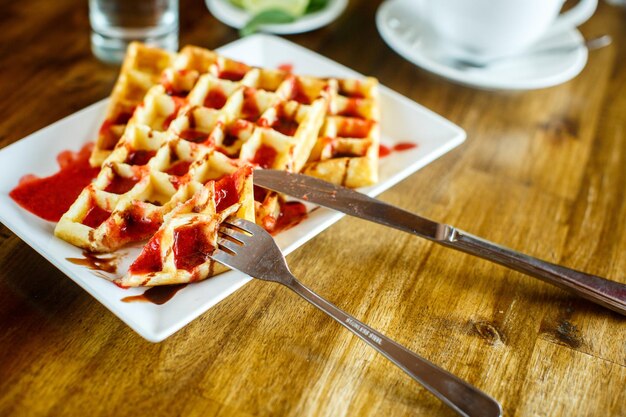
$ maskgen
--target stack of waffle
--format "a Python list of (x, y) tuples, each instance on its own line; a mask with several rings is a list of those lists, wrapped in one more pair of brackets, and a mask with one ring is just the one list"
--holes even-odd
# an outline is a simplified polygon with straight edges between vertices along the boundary
[(197, 47), (186, 47), (177, 55), (136, 44), (131, 45), (113, 94), (91, 158), (92, 165), (101, 165), (101, 171), (93, 183), (86, 187), (56, 227), (55, 235), (75, 245), (93, 252), (111, 252), (129, 243), (150, 239), (126, 276), (117, 282), (122, 286), (170, 284), (200, 280), (222, 271), (211, 263), (207, 255), (214, 244), (219, 222), (232, 215), (256, 221), (271, 231), (280, 215), (282, 197), (275, 193), (252, 189), (252, 166), (305, 173), (354, 188), (376, 182), (379, 134), (376, 79), (338, 80), (296, 76), (287, 71), (255, 68)]

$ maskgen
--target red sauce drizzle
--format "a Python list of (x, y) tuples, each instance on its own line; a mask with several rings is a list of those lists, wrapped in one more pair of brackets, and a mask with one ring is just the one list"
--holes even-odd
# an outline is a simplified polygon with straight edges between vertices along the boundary
[(84, 146), (79, 152), (63, 151), (56, 157), (61, 170), (51, 176), (43, 178), (38, 178), (31, 174), (26, 176), (19, 183), (9, 194), (12, 199), (24, 209), (43, 219), (54, 222), (58, 221), (76, 199), (84, 187), (88, 185), (97, 175), (101, 168), (92, 168), (89, 163), (89, 157), (93, 148), (93, 142)]
[(226, 147), (229, 147), (236, 143), (237, 140), (239, 139), (238, 136), (234, 135), (230, 132), (226, 132), (222, 141), (222, 145)]
[(374, 122), (370, 120), (352, 119), (344, 119), (340, 125), (339, 124), (338, 135), (343, 137), (360, 138), (366, 138), (369, 134), (373, 126)]
[(242, 70), (223, 70), (219, 73), (218, 78), (233, 81), (240, 81), (245, 75), (247, 71), (244, 69), (240, 69)]
[(227, 96), (219, 86), (214, 88), (210, 89), (204, 101), (204, 106), (208, 108), (217, 109), (221, 109), (225, 104), (227, 100)]
[(114, 124), (120, 125), (127, 124), (131, 118), (134, 112), (134, 108), (129, 112), (123, 112), (119, 114), (118, 114), (114, 121)]
[(194, 143), (201, 143), (207, 140), (209, 136), (209, 134), (207, 133), (192, 129), (187, 129), (183, 131), (178, 135), (183, 139)]
[(262, 218), (262, 227), (267, 231), (273, 234), (276, 224), (276, 220), (274, 216), (268, 215)]
[(392, 152), (390, 148), (388, 146), (381, 144), (379, 146), (379, 157), (384, 157), (388, 156)]
[(101, 225), (105, 221), (111, 216), (111, 212), (103, 209), (93, 202), (92, 201), (92, 205), (87, 214), (81, 223), (87, 226), (95, 229)]
[(403, 142), (395, 145), (393, 148), (394, 151), (404, 151), (418, 147), (417, 146), (417, 144), (408, 142)]
[(239, 136), (240, 132), (247, 129), (251, 126), (251, 123), (245, 120), (238, 119), (237, 121), (228, 128), (229, 133), (236, 136)]
[(141, 253), (135, 261), (131, 265), (129, 268), (129, 272), (133, 274), (145, 274), (157, 272), (162, 270), (161, 247), (161, 231), (152, 237), (148, 243), (143, 249)]
[(40, 178), (33, 174), (26, 174), (18, 180), (18, 185), (24, 184), (38, 179)]
[(74, 264), (88, 267), (89, 269), (94, 270), (102, 271), (110, 273), (115, 273), (117, 270), (117, 265), (119, 260), (117, 256), (113, 255), (104, 256), (87, 251), (83, 251), (82, 254), (85, 258), (66, 258), (66, 260)]
[(275, 234), (295, 226), (307, 217), (307, 210), (305, 204), (298, 202), (288, 202), (281, 204), (279, 216), (271, 233)]
[(345, 117), (363, 118), (359, 110), (360, 99), (348, 99), (346, 103), (346, 107), (338, 114)]
[(275, 130), (287, 136), (292, 136), (296, 133), (299, 123), (294, 120), (279, 116), (276, 121), (270, 126)]
[(353, 152), (337, 151), (333, 148), (332, 157), (334, 158), (355, 157), (361, 157), (365, 155), (366, 151), (367, 150), (364, 150), (360, 153)]
[(216, 248), (208, 241), (201, 225), (190, 225), (192, 226), (180, 227), (174, 231), (174, 241), (173, 248), (175, 265), (179, 269), (183, 269), (190, 272), (195, 268), (210, 259), (208, 255)]
[(137, 205), (135, 205), (128, 212), (123, 213), (123, 222), (119, 230), (120, 239), (127, 241), (138, 241), (148, 238), (156, 232), (160, 225), (160, 221), (147, 217), (146, 217), (143, 209)]
[(156, 150), (137, 150), (129, 153), (125, 161), (126, 164), (133, 165), (146, 165), (151, 158), (156, 154)]
[(274, 164), (277, 155), (277, 151), (273, 147), (262, 144), (256, 152), (251, 162), (261, 167), (266, 169), (271, 168)]
[(238, 172), (222, 178), (215, 183), (215, 195), (216, 211), (219, 212), (231, 206), (239, 201), (238, 189), (237, 188)]
[(186, 177), (182, 176), (182, 177), (177, 176), (173, 176), (169, 178), (170, 182), (177, 191), (183, 183), (184, 184), (188, 182), (188, 180)]
[[(360, 90), (349, 91), (344, 88), (340, 86), (339, 90), (339, 94), (345, 96), (345, 97), (362, 99), (366, 97), (365, 96)], [(360, 85), (360, 83), (357, 83), (357, 89)]]
[(252, 88), (246, 88), (244, 91), (244, 99), (241, 112), (244, 119), (252, 122), (256, 121), (260, 115), (260, 110), (258, 107), (255, 96), (256, 90)]
[(128, 123), (134, 112), (134, 107), (128, 112), (122, 112), (113, 118), (106, 119), (102, 124), (99, 130), (99, 136), (104, 139), (104, 143), (103, 148), (107, 150), (112, 150), (115, 146), (119, 138), (111, 131), (111, 127), (115, 125), (124, 125)]
[(259, 186), (255, 185), (253, 186), (254, 196), (254, 200), (258, 202), (263, 202), (269, 192), (268, 190)]
[(106, 118), (102, 124), (99, 130), (99, 136), (104, 139), (105, 144), (104, 147), (107, 151), (113, 149), (117, 141), (117, 139), (111, 131), (111, 127), (115, 124), (112, 120)]
[(289, 99), (297, 102), (301, 104), (310, 105), (311, 101), (309, 97), (305, 92), (302, 85), (301, 81), (297, 78), (293, 76), (292, 83), (292, 90)]
[(394, 152), (400, 152), (405, 151), (416, 148), (418, 144), (410, 142), (402, 142), (395, 144), (391, 149), (387, 146), (380, 144), (379, 147), (379, 157), (385, 157)]
[(289, 73), (293, 72), (293, 67), (295, 66), (291, 63), (282, 63), (277, 66), (277, 70), (278, 69), (282, 71), (289, 72)]
[(179, 177), (185, 175), (189, 170), (189, 168), (192, 162), (188, 161), (180, 160), (169, 167), (165, 172), (170, 175), (179, 176)]
[[(175, 87), (170, 80), (165, 72), (161, 75), (160, 83), (164, 88), (166, 93), (170, 96), (185, 97), (189, 92)], [(186, 72), (185, 70), (179, 70), (178, 73), (184, 76)]]
[(161, 305), (173, 298), (176, 293), (188, 285), (189, 284), (174, 284), (172, 285), (156, 286), (148, 289), (142, 294), (134, 296), (129, 296), (122, 298), (122, 302), (149, 302), (157, 305)]
[(171, 97), (174, 102), (174, 109), (172, 113), (166, 118), (163, 124), (163, 129), (167, 129), (171, 123), (177, 116), (181, 107), (186, 103), (186, 99), (174, 96)]
[(104, 190), (105, 191), (111, 193), (120, 195), (126, 193), (131, 189), (139, 182), (140, 178), (135, 176), (129, 178), (120, 176), (119, 174), (115, 173), (113, 178)]

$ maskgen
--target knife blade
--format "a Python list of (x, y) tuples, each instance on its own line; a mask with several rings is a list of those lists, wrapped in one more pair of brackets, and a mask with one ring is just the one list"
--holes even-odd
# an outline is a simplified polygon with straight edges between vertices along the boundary
[(367, 220), (391, 227), (428, 239), (444, 246), (480, 257), (537, 278), (571, 292), (626, 316), (626, 285), (545, 261), (496, 244), (468, 233), (449, 225), (433, 221), (375, 199), (351, 189), (335, 185), (325, 181), (305, 175), (273, 170), (258, 169), (254, 171), (253, 180), (256, 185)]
[(348, 188), (337, 186), (329, 182), (305, 175), (273, 170), (255, 170), (253, 176), (254, 184), (268, 189), (286, 194), (296, 198), (323, 206), (350, 215), (391, 227), (429, 239), (434, 240), (444, 239), (447, 232), (447, 225), (438, 223), (385, 203)]

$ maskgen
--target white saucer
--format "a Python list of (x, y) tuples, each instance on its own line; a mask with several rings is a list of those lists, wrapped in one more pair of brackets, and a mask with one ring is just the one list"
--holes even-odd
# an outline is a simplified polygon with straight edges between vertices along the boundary
[[(583, 47), (560, 53), (527, 55), (499, 61), (485, 68), (458, 69), (450, 65), (450, 58), (443, 55), (441, 41), (437, 39), (429, 25), (422, 21), (415, 8), (413, 0), (387, 0), (379, 7), (376, 17), (377, 28), (385, 42), (395, 51), (409, 61), (426, 70), (461, 84), (487, 89), (520, 90), (536, 89), (557, 85), (573, 78), (580, 73), (587, 61), (587, 49)], [(562, 33), (541, 39), (532, 47), (539, 50), (558, 45), (569, 45), (585, 42), (582, 36), (576, 28)]]
[[(348, 0), (329, 0), (327, 6), (316, 12), (302, 16), (292, 23), (261, 25), (260, 30), (266, 33), (281, 34), (293, 34), (306, 32), (314, 30), (324, 26), (336, 19), (344, 10), (348, 4)], [(251, 17), (251, 14), (235, 6), (228, 0), (205, 0), (207, 6), (212, 15), (225, 24), (237, 29), (244, 27)]]

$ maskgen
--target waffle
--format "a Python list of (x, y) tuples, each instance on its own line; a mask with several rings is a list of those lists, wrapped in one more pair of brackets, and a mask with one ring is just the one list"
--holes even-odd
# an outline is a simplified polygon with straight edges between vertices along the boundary
[(184, 47), (178, 54), (147, 46), (138, 42), (132, 42), (129, 46), (117, 80), (112, 92), (105, 114), (105, 119), (100, 128), (90, 159), (91, 166), (101, 166), (119, 141), (131, 119), (136, 108), (142, 103), (147, 92), (155, 85), (163, 84), (168, 94), (175, 96), (185, 91), (189, 91), (201, 73), (207, 72), (210, 65), (216, 62), (218, 56), (209, 50), (191, 46)]
[(167, 215), (163, 224), (144, 247), (140, 255), (131, 265), (127, 274), (115, 283), (122, 287), (187, 283), (201, 280), (227, 270), (227, 268), (211, 260), (208, 256), (217, 246), (217, 234), (219, 225), (231, 215), (235, 215), (244, 207), (251, 207), (252, 171), (251, 166), (246, 166), (216, 181), (209, 181), (196, 192), (191, 199), (179, 205)]
[[(314, 143), (322, 123), (327, 101), (322, 97), (309, 106), (282, 98), (277, 91), (285, 81), (272, 71), (265, 73), (219, 57), (209, 68), (211, 72), (200, 76), (197, 71), (164, 71), (161, 83), (150, 89), (130, 120), (121, 139), (106, 159), (96, 180), (82, 191), (81, 195), (59, 222), (55, 230), (56, 235), (79, 247), (95, 252), (111, 252), (129, 243), (149, 239), (161, 225), (166, 214), (192, 197), (198, 186), (192, 186), (226, 174), (247, 161), (266, 168), (297, 170), (303, 166)], [(259, 213), (269, 213), (276, 217), (280, 200), (272, 193), (255, 203)], [(253, 209), (246, 209), (244, 214), (253, 216)], [(228, 157), (239, 156), (237, 161)]]
[[(191, 46), (185, 47), (176, 55), (134, 43), (130, 47), (114, 91), (107, 115), (91, 158), (92, 164), (100, 164), (111, 151), (132, 114), (132, 110), (140, 103), (144, 93), (151, 86), (160, 81), (170, 96), (185, 97), (202, 75), (212, 73), (214, 80), (204, 80), (212, 94), (208, 97), (195, 96), (195, 104), (221, 107), (234, 90), (233, 86), (245, 85), (253, 89), (246, 92), (246, 98), (251, 95), (263, 103), (261, 109), (267, 108), (267, 100), (288, 99), (307, 106), (323, 96), (328, 102), (324, 125), (304, 167), (299, 162), (296, 170), (341, 185), (352, 187), (366, 186), (377, 182), (379, 132), (378, 84), (376, 79), (321, 79), (310, 77), (297, 76), (285, 71), (255, 68), (223, 57), (210, 50)], [(224, 146), (230, 156), (237, 157), (242, 144), (250, 136), (245, 134), (253, 130), (248, 127), (240, 139)], [(255, 106), (249, 106), (243, 118), (253, 123), (260, 114), (255, 114)], [(141, 88), (131, 80), (141, 79)], [(198, 99), (206, 99), (208, 103), (201, 103)], [(228, 80), (235, 84), (227, 85)]]
[[(219, 128), (216, 118), (206, 115), (202, 122), (197, 121), (199, 109), (188, 106), (178, 97), (168, 95), (162, 85), (157, 85), (148, 92), (142, 105), (138, 107), (122, 138), (113, 151), (105, 161), (95, 181), (88, 185), (58, 223), (55, 230), (57, 236), (75, 245), (93, 252), (111, 252), (129, 243), (145, 240), (151, 237), (161, 225), (166, 214), (192, 197), (207, 181), (218, 179), (233, 172), (244, 164), (220, 153), (210, 142), (197, 143), (189, 138), (188, 127), (192, 120), (201, 128)], [(239, 214), (244, 218), (255, 219), (251, 191), (248, 204), (242, 204)]]
[(95, 146), (90, 159), (91, 166), (100, 166), (120, 139), (135, 109), (143, 100), (148, 90), (159, 82), (162, 72), (173, 64), (174, 55), (167, 51), (149, 47), (137, 42), (133, 42), (129, 46), (117, 81), (113, 89), (105, 114), (105, 119), (99, 130)]
[(328, 114), (318, 139), (303, 169), (302, 173), (323, 179), (338, 185), (354, 188), (370, 185), (378, 182), (378, 155), (380, 139), (378, 96), (378, 84), (376, 79), (368, 78), (364, 80), (331, 80), (329, 90), (331, 94)]
[[(127, 244), (150, 239), (136, 263), (159, 256), (159, 264), (146, 270), (136, 266), (117, 284), (124, 286), (169, 284), (199, 280), (222, 270), (208, 261), (197, 262), (193, 268), (180, 268), (176, 256), (176, 236), (180, 227), (203, 230), (203, 244), (212, 245), (217, 225), (230, 215), (253, 219), (272, 232), (281, 214), (282, 196), (252, 186), (251, 167), (306, 172), (333, 182), (350, 186), (368, 185), (377, 179), (378, 125), (377, 83), (375, 79), (357, 80), (321, 79), (297, 76), (285, 71), (252, 67), (198, 47), (186, 47), (177, 54), (162, 53), (133, 43), (114, 91), (111, 108), (121, 102), (120, 97), (131, 97), (129, 79), (141, 78), (136, 73), (145, 74), (141, 87), (148, 90), (141, 100), (129, 100), (127, 108), (134, 108), (132, 115), (114, 126), (125, 130), (115, 143), (112, 135), (98, 141), (90, 162), (95, 163), (104, 157), (101, 170), (94, 182), (87, 186), (56, 226), (55, 235), (91, 252), (112, 252)], [(241, 185), (225, 196), (222, 182), (236, 177)], [(151, 67), (139, 58), (153, 53), (159, 64)], [(230, 203), (226, 208), (218, 202), (225, 199)]]

